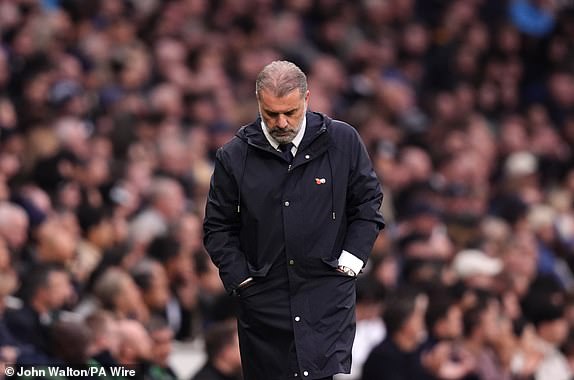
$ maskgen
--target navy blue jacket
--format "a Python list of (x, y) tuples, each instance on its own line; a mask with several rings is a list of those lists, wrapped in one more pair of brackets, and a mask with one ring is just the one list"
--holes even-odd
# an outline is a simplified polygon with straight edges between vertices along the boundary
[[(255, 278), (255, 285), (249, 288), (250, 293), (257, 293), (252, 288), (264, 283), (270, 269), (280, 263), (285, 264), (288, 280), (288, 306), (282, 313), (293, 330), (299, 367), (310, 379), (324, 377), (350, 370), (350, 357), (355, 325), (355, 279), (337, 271), (337, 260), (344, 249), (366, 262), (378, 233), (385, 226), (379, 210), (382, 200), (382, 192), (366, 150), (355, 129), (345, 123), (333, 120), (319, 113), (306, 112), (307, 123), (305, 134), (291, 165), (270, 145), (261, 129), (260, 119), (240, 129), (235, 138), (218, 150), (206, 209), (204, 245), (218, 269), (226, 290), (233, 292), (242, 281), (251, 276)], [(259, 302), (261, 307), (272, 301), (272, 287), (267, 298), (261, 298)], [(250, 336), (240, 329), (240, 339), (248, 340)], [(250, 309), (257, 311), (257, 305), (250, 301)], [(293, 316), (299, 317), (296, 324), (292, 320)], [(258, 353), (250, 353), (256, 358)]]

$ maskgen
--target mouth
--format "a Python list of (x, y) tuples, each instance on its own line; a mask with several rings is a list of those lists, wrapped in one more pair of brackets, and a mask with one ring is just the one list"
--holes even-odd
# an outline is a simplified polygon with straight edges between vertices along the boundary
[(286, 131), (280, 130), (276, 130), (271, 133), (273, 136), (284, 137), (290, 136), (293, 135), (293, 131)]

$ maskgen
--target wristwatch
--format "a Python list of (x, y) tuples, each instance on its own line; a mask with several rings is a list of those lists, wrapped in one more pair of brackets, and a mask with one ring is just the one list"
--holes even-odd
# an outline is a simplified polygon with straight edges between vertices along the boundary
[(355, 271), (350, 268), (345, 266), (339, 265), (338, 268), (339, 271), (351, 277), (356, 277), (357, 273), (356, 275)]
[(240, 294), (240, 291), (248, 287), (254, 283), (254, 281), (253, 277), (249, 277), (243, 281), (233, 290), (231, 294), (237, 296), (241, 295)]

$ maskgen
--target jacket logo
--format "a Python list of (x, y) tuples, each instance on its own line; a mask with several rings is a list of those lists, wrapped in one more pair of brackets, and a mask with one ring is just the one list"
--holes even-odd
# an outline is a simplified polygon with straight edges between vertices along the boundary
[(325, 184), (326, 183), (326, 179), (324, 178), (315, 178), (315, 181), (317, 185)]

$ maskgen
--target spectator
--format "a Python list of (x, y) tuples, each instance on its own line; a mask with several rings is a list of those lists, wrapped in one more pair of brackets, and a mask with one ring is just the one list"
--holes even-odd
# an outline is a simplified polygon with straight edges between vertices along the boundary
[(27, 242), (28, 227), (29, 223), (27, 215), (24, 210), (20, 207), (11, 203), (3, 202), (0, 206), (0, 235), (4, 240), (8, 248), (13, 255), (19, 254)]
[[(7, 296), (13, 293), (17, 286), (17, 276), (14, 270), (8, 265), (0, 265), (0, 359), (0, 364), (6, 364), (15, 363), (21, 348), (19, 342), (7, 325), (4, 316), (6, 308), (5, 299)], [(3, 242), (0, 242), (0, 263), (9, 263), (8, 256), (8, 252), (6, 248), (2, 246)]]
[(194, 281), (193, 266), (191, 252), (185, 252), (181, 246), (180, 241), (168, 235), (155, 238), (150, 244), (148, 250), (148, 255), (157, 260), (162, 264), (167, 278), (169, 289), (169, 298), (167, 302), (164, 316), (179, 340), (184, 340), (192, 337), (192, 327), (197, 300), (197, 293), (196, 285)]
[(542, 359), (534, 375), (535, 380), (551, 379), (568, 379), (572, 377), (572, 372), (564, 355), (559, 349), (566, 340), (568, 336), (568, 326), (564, 314), (565, 300), (560, 291), (560, 286), (554, 278), (550, 277), (539, 277), (532, 283), (528, 293), (523, 299), (523, 303), (525, 314), (533, 323), (535, 327), (537, 336), (537, 340), (535, 344), (537, 349), (542, 355)]
[(132, 269), (131, 275), (135, 283), (139, 288), (144, 302), (151, 315), (164, 317), (167, 313), (167, 307), (170, 294), (166, 273), (164, 267), (156, 261), (146, 259), (138, 262)]
[(149, 317), (149, 311), (144, 303), (142, 295), (139, 289), (130, 275), (120, 268), (111, 267), (102, 274), (95, 283), (93, 292), (96, 299), (104, 309), (110, 311), (120, 318), (134, 318), (140, 321), (146, 321)]
[(110, 312), (102, 310), (96, 310), (85, 318), (85, 324), (90, 329), (91, 339), (90, 352), (92, 361), (100, 365), (107, 366), (112, 366), (118, 364), (116, 360), (118, 353), (119, 340), (118, 333), (118, 323)]
[[(525, 0), (498, 1), (308, 1), (136, 1), (15, 0), (0, 2), (0, 280), (7, 280), (5, 307), (0, 323), (17, 309), (22, 292), (12, 286), (12, 271), (20, 284), (30, 283), (35, 266), (54, 261), (64, 265), (76, 290), (66, 306), (85, 315), (96, 309), (94, 285), (111, 266), (121, 268), (123, 279), (142, 261), (157, 259), (167, 271), (170, 293), (167, 318), (179, 341), (203, 336), (206, 327), (218, 320), (233, 318), (238, 311), (224, 293), (216, 271), (201, 249), (201, 222), (216, 150), (258, 111), (252, 84), (261, 68), (273, 60), (293, 60), (309, 74), (312, 89), (310, 110), (331, 114), (356, 126), (371, 156), (385, 192), (383, 211), (388, 227), (379, 237), (364, 273), (382, 283), (386, 292), (418, 283), (428, 290), (460, 281), (460, 306), (464, 313), (480, 302), (482, 292), (462, 285), (486, 287), (500, 299), (501, 327), (495, 355), (503, 363), (511, 351), (513, 377), (534, 375), (545, 356), (537, 350), (540, 342), (554, 354), (559, 341), (546, 342), (548, 326), (562, 323), (534, 315), (526, 306), (533, 290), (547, 286), (536, 277), (549, 274), (560, 281), (549, 297), (559, 299), (571, 294), (574, 265), (574, 213), (570, 194), (574, 193), (574, 115), (574, 28), (570, 1)], [(120, 282), (97, 295), (113, 299), (117, 290), (120, 315), (145, 314), (138, 288)], [(455, 271), (468, 250), (478, 250), (501, 271), (471, 269), (472, 274)], [(172, 239), (179, 249), (150, 249), (155, 237)], [(441, 362), (450, 356), (438, 351), (428, 358)], [(574, 319), (566, 306), (567, 328), (574, 329)], [(18, 350), (26, 356), (31, 346), (17, 341)], [(30, 334), (9, 328), (11, 335)], [(552, 373), (545, 360), (543, 372)]]
[(168, 363), (169, 356), (172, 351), (172, 342), (174, 335), (170, 327), (163, 318), (152, 318), (148, 324), (147, 329), (153, 342), (151, 359), (152, 365), (149, 370), (150, 375), (154, 379), (162, 380), (177, 379), (177, 376)]
[(399, 379), (422, 379), (427, 375), (422, 362), (422, 345), (425, 334), (424, 316), (428, 305), (428, 297), (421, 292), (410, 291), (399, 291), (386, 302), (383, 318), (387, 332), (385, 340), (373, 349), (367, 359), (363, 368), (362, 380), (386, 378), (384, 377)]
[(237, 331), (233, 324), (229, 323), (222, 323), (211, 327), (205, 337), (207, 356), (207, 362), (192, 379), (195, 380), (229, 380), (241, 378), (241, 361), (239, 349), (239, 343), (237, 335)]
[(181, 186), (177, 181), (167, 178), (156, 178), (153, 182), (150, 191), (150, 207), (138, 214), (135, 219), (131, 222), (130, 230), (132, 237), (136, 242), (140, 242), (145, 245), (155, 237), (167, 233), (168, 227), (176, 222), (177, 218), (181, 216), (184, 210), (184, 194)]
[(499, 274), (503, 268), (503, 264), (499, 259), (486, 256), (482, 251), (476, 250), (464, 250), (456, 254), (453, 264), (453, 269), (456, 274), (464, 283), (467, 287), (478, 288), (488, 290), (493, 290), (495, 285), (495, 276)]
[(135, 366), (140, 373), (146, 374), (150, 368), (150, 363), (152, 352), (152, 347), (153, 343), (148, 333), (142, 324), (135, 320), (122, 319), (118, 322), (119, 342), (117, 360), (120, 365), (127, 366)]
[(499, 303), (493, 298), (488, 298), (484, 301), (479, 301), (476, 305), (465, 312), (463, 317), (464, 341), (464, 347), (472, 356), (476, 364), (474, 373), (478, 379), (511, 379), (511, 374), (510, 369), (506, 363), (502, 362), (498, 354), (492, 347), (496, 346), (498, 340), (500, 336), (499, 313)]
[(20, 342), (31, 345), (37, 350), (45, 353), (49, 352), (50, 345), (49, 336), (49, 326), (57, 319), (57, 315), (70, 300), (73, 293), (68, 272), (60, 266), (53, 264), (42, 264), (30, 270), (21, 285), (20, 292), (23, 303), (21, 309), (10, 309), (5, 314), (6, 324)]

